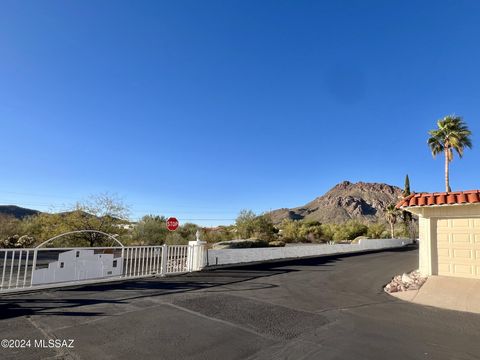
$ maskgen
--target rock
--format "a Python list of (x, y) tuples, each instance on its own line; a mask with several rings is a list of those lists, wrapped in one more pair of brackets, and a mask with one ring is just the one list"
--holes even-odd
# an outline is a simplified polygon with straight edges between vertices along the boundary
[(410, 284), (414, 282), (414, 281), (410, 276), (405, 273), (404, 273), (401, 278), (402, 283), (406, 284)]
[(391, 293), (401, 291), (414, 290), (418, 290), (423, 284), (427, 278), (421, 275), (419, 271), (416, 270), (409, 273), (409, 274), (405, 273), (401, 275), (397, 275), (393, 277), (389, 284), (384, 287), (384, 291)]

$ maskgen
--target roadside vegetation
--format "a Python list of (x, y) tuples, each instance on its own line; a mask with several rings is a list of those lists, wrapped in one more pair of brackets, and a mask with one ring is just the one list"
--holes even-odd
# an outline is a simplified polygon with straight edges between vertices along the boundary
[[(184, 244), (196, 239), (196, 231), (200, 231), (201, 239), (210, 244), (224, 244), (236, 239), (249, 240), (229, 243), (229, 247), (249, 247), (282, 246), (291, 243), (313, 243), (348, 242), (360, 238), (387, 238), (392, 237), (386, 222), (368, 224), (352, 220), (341, 224), (322, 224), (317, 221), (286, 219), (275, 226), (267, 214), (258, 215), (250, 210), (245, 210), (240, 213), (234, 225), (205, 228), (191, 223), (182, 224), (175, 232), (168, 231), (165, 216), (149, 215), (145, 216), (139, 221), (133, 224), (120, 217), (126, 215), (126, 207), (110, 198), (96, 197), (91, 208), (79, 203), (72, 211), (57, 214), (43, 213), (27, 217), (21, 220), (5, 215), (0, 215), (0, 248), (19, 248), (35, 246), (57, 235), (79, 230), (96, 230), (115, 235), (117, 239), (126, 245), (145, 245)], [(75, 233), (48, 244), (55, 247), (70, 246), (112, 246), (112, 239), (95, 233)], [(408, 227), (396, 227), (394, 237), (409, 237)], [(113, 212), (106, 212), (107, 207)], [(402, 221), (400, 214), (397, 221)], [(88, 208), (92, 213), (86, 212)]]
[[(169, 231), (166, 226), (166, 217), (158, 215), (146, 215), (135, 223), (128, 221), (129, 207), (116, 197), (108, 194), (101, 194), (90, 198), (86, 201), (77, 203), (67, 211), (59, 213), (40, 213), (19, 219), (12, 216), (0, 214), (0, 248), (17, 248), (32, 247), (61, 234), (68, 233), (72, 234), (53, 241), (49, 246), (57, 247), (78, 246), (113, 246), (113, 239), (98, 233), (77, 233), (81, 230), (94, 230), (113, 235), (125, 245), (146, 245), (185, 244), (196, 239), (196, 232), (200, 232), (201, 239), (214, 246), (235, 248), (248, 247), (283, 246), (292, 243), (332, 243), (357, 241), (362, 238), (405, 238), (416, 239), (417, 223), (410, 213), (397, 210), (393, 204), (385, 209), (385, 218), (375, 223), (365, 223), (355, 220), (351, 220), (341, 223), (322, 223), (309, 219), (299, 220), (286, 219), (275, 225), (268, 214), (256, 214), (250, 210), (241, 210), (233, 226), (203, 227), (190, 223), (183, 224), (175, 231)], [(404, 197), (411, 195), (408, 174), (405, 180)]]
[[(70, 210), (59, 213), (41, 213), (18, 219), (12, 216), (0, 214), (0, 248), (21, 248), (35, 246), (47, 240), (64, 233), (74, 233), (51, 242), (49, 246), (59, 247), (74, 246), (108, 246), (113, 245), (111, 238), (97, 233), (75, 233), (80, 230), (94, 230), (113, 235), (125, 245), (146, 245), (185, 244), (195, 239), (198, 230), (202, 239), (211, 245), (236, 248), (247, 247), (282, 246), (292, 243), (322, 243), (355, 242), (362, 238), (368, 239), (389, 238), (405, 238), (416, 239), (417, 224), (410, 213), (397, 210), (393, 204), (385, 210), (385, 219), (375, 223), (364, 223), (354, 220), (338, 223), (322, 223), (309, 219), (300, 220), (284, 219), (280, 224), (274, 224), (268, 214), (256, 214), (250, 210), (241, 210), (233, 226), (203, 227), (190, 223), (183, 224), (175, 231), (169, 231), (166, 226), (166, 217), (158, 215), (146, 215), (134, 224), (128, 220), (129, 208), (119, 198), (106, 194), (89, 197), (87, 201), (76, 203)], [(405, 180), (404, 198), (410, 194), (410, 184), (408, 174)]]

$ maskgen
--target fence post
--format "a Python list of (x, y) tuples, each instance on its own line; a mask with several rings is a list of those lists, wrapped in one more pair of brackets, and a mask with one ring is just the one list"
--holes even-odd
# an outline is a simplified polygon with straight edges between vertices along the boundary
[(200, 234), (197, 229), (196, 237), (196, 241), (189, 241), (189, 248), (187, 260), (187, 265), (188, 271), (198, 271), (202, 269), (205, 265), (204, 255), (205, 253), (205, 248), (206, 242), (200, 240)]
[(127, 261), (125, 257), (125, 249), (126, 248), (122, 247), (121, 252), (121, 260), (120, 264), (121, 268), (120, 271), (120, 275), (121, 277), (125, 277), (126, 275), (125, 271), (126, 265), (126, 261)]
[(31, 274), (30, 287), (32, 287), (34, 278), (34, 271), (36, 270), (37, 254), (38, 251), (36, 247), (34, 250), (34, 252), (32, 266), (31, 270)]
[(167, 272), (168, 262), (168, 247), (165, 243), (162, 247), (161, 262), (161, 267), (160, 274), (161, 276), (165, 276)]

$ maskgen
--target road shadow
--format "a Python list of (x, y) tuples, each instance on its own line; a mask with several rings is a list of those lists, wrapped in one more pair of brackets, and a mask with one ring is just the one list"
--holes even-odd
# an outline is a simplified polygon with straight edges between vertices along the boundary
[(24, 316), (40, 315), (57, 315), (80, 316), (99, 316), (104, 314), (100, 312), (82, 311), (71, 311), (69, 309), (102, 303), (122, 303), (117, 301), (81, 299), (40, 299), (24, 299), (14, 302), (0, 302), (0, 320), (1, 320)]

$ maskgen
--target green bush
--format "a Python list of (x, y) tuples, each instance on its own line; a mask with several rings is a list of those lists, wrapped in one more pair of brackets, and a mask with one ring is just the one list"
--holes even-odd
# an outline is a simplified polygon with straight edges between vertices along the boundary
[(216, 228), (205, 228), (201, 230), (201, 239), (210, 243), (217, 243), (223, 241), (233, 240), (235, 238), (236, 232), (235, 226), (220, 226)]
[(28, 248), (32, 246), (35, 242), (35, 238), (27, 235), (20, 236), (18, 235), (12, 235), (3, 240), (0, 245), (5, 248)]
[(352, 240), (360, 236), (365, 236), (368, 230), (368, 226), (357, 221), (351, 220), (341, 224), (322, 224), (323, 239), (327, 241), (332, 241), (338, 242), (344, 240)]
[(382, 223), (375, 223), (369, 225), (367, 233), (367, 236), (372, 239), (378, 239), (383, 237), (387, 231), (386, 225)]
[(322, 228), (320, 223), (316, 221), (312, 221), (296, 220), (286, 219), (282, 221), (280, 227), (282, 231), (281, 236), (282, 240), (286, 242), (309, 242), (309, 243), (321, 241), (323, 232)]
[(274, 226), (272, 220), (268, 215), (261, 215), (257, 216), (253, 211), (249, 210), (242, 210), (238, 216), (235, 224), (238, 237), (242, 239), (248, 239), (253, 237), (260, 238), (265, 240), (272, 241), (276, 239), (276, 235), (278, 231)]
[(168, 245), (187, 245), (189, 240), (182, 236), (179, 232), (175, 231), (176, 232), (170, 232), (167, 236), (164, 243)]

